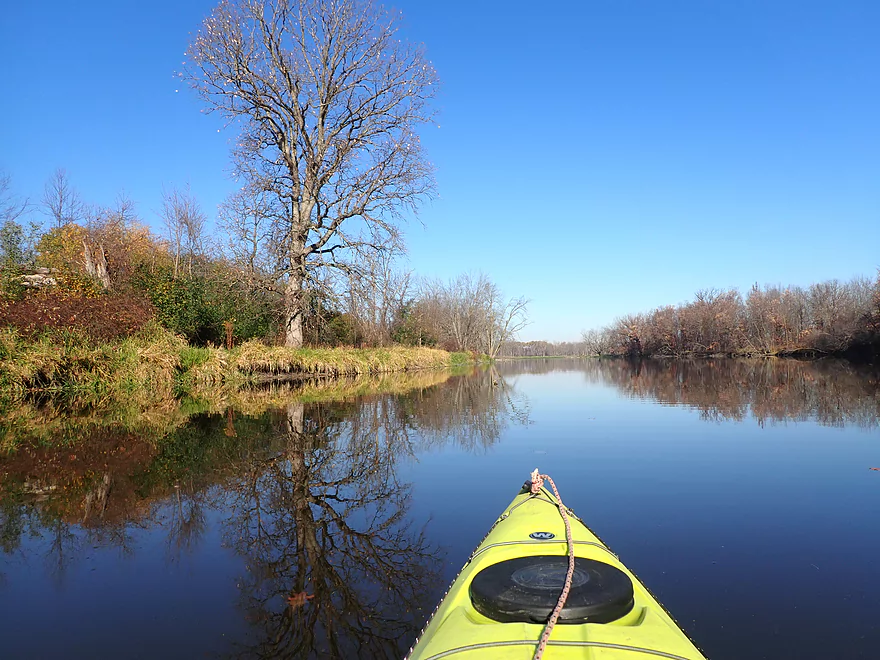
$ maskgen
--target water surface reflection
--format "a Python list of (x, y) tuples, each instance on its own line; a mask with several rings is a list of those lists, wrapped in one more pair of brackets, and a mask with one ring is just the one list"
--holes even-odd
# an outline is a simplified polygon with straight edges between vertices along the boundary
[[(799, 459), (802, 439), (782, 433), (785, 422), (852, 430), (875, 441), (880, 409), (878, 372), (835, 361), (718, 360), (632, 363), (622, 360), (522, 360), (458, 375), (434, 373), (225, 393), (210, 401), (177, 401), (141, 414), (117, 408), (78, 410), (39, 400), (4, 409), (0, 445), (12, 449), (0, 459), (0, 629), (5, 657), (93, 657), (101, 653), (134, 657), (401, 657), (472, 547), (536, 461), (559, 478), (567, 499), (622, 554), (713, 658), (762, 657), (775, 647), (802, 658), (826, 656), (813, 613), (837, 603), (824, 628), (853, 640), (839, 657), (858, 657), (880, 639), (869, 621), (880, 614), (880, 602), (862, 591), (856, 607), (826, 567), (841, 562), (870, 582), (880, 580), (871, 558), (880, 542), (853, 503), (867, 501), (857, 474), (868, 478), (865, 443), (842, 435), (833, 451), (816, 435)], [(774, 604), (785, 615), (765, 614), (737, 595), (751, 576), (778, 587)], [(836, 551), (803, 530), (817, 524), (850, 549)], [(790, 460), (798, 460), (798, 470), (778, 471)]]
[[(234, 572), (236, 595), (232, 602), (211, 604), (216, 608), (236, 608), (243, 624), (218, 651), (236, 657), (398, 657), (435, 603), (424, 599), (442, 579), (438, 571), (444, 551), (425, 534), (426, 521), (413, 521), (408, 514), (412, 485), (398, 478), (398, 466), (426, 448), (453, 442), (468, 450), (484, 450), (498, 441), (506, 425), (527, 415), (526, 405), (489, 369), (466, 375), (444, 376), (442, 386), (408, 387), (404, 393), (344, 396), (342, 401), (307, 402), (315, 391), (266, 392), (265, 412), (260, 412), (252, 396), (246, 416), (230, 406), (222, 413), (196, 413), (165, 436), (125, 431), (119, 424), (96, 425), (90, 412), (78, 436), (55, 444), (17, 441), (18, 450), (3, 458), (0, 536), (4, 560), (3, 611), (11, 607), (16, 589), (27, 589), (27, 581), (49, 580), (55, 589), (81, 599), (79, 580), (100, 556), (98, 570), (115, 570), (120, 559), (138, 564), (161, 539), (165, 568), (195, 557), (200, 561), (221, 561)], [(26, 627), (8, 630), (15, 651), (31, 654), (40, 630), (38, 620), (20, 616)], [(168, 589), (164, 606), (174, 610), (179, 594), (192, 588), (186, 581), (171, 583), (161, 569), (155, 577)], [(47, 639), (42, 655), (60, 654), (65, 644)], [(98, 634), (83, 622), (76, 635)], [(192, 619), (192, 613), (180, 608), (175, 616)], [(190, 632), (211, 636), (211, 628)], [(207, 547), (219, 537), (221, 547)]]
[(612, 386), (625, 396), (645, 399), (667, 405), (682, 405), (698, 409), (706, 421), (741, 420), (750, 415), (759, 422), (812, 421), (831, 426), (855, 425), (875, 429), (880, 418), (880, 372), (874, 367), (854, 364), (841, 360), (802, 361), (787, 359), (626, 360), (622, 359), (534, 359), (499, 363), (498, 371), (506, 376), (521, 374), (546, 374), (559, 371), (583, 372), (585, 382)]

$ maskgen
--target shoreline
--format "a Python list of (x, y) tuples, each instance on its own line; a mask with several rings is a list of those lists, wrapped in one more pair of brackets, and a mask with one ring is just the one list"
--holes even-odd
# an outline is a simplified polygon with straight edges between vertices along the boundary
[(0, 329), (0, 398), (13, 400), (28, 396), (66, 397), (138, 395), (149, 399), (177, 397), (220, 386), (235, 388), (250, 384), (295, 382), (312, 378), (336, 378), (464, 367), (475, 364), (474, 356), (466, 353), (454, 353), (432, 348), (393, 346), (378, 348), (312, 348), (292, 349), (249, 341), (231, 349), (191, 346), (182, 338), (154, 325), (133, 336), (112, 343), (97, 343), (75, 333), (27, 337), (9, 328)]

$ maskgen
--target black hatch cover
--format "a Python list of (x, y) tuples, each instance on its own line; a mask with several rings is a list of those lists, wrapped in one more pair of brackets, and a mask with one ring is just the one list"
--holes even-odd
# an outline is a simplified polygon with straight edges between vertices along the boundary
[[(568, 557), (540, 555), (512, 559), (486, 567), (475, 576), (470, 585), (470, 596), (476, 611), (498, 622), (516, 622), (543, 623), (547, 621), (559, 598), (568, 568)], [(633, 609), (633, 584), (627, 575), (615, 567), (599, 561), (577, 557), (571, 590), (558, 620), (560, 624), (607, 623), (620, 618)]]

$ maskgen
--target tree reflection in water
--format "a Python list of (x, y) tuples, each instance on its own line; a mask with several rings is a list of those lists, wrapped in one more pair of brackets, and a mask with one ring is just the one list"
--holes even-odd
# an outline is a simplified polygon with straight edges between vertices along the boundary
[(206, 493), (202, 491), (196, 491), (191, 485), (187, 488), (184, 484), (178, 483), (174, 485), (175, 491), (169, 504), (169, 511), (165, 524), (168, 528), (166, 545), (168, 558), (172, 561), (179, 561), (184, 554), (192, 552), (207, 529)]
[(225, 534), (231, 546), (247, 559), (248, 573), (241, 579), (241, 603), (250, 621), (260, 627), (257, 643), (239, 649), (240, 657), (399, 657), (401, 638), (411, 637), (429, 603), (421, 602), (429, 584), (438, 579), (439, 554), (406, 519), (410, 487), (397, 481), (395, 464), (415, 451), (406, 418), (390, 397), (384, 397), (348, 406), (289, 404), (276, 430), (284, 440), (284, 451), (271, 458), (251, 461), (229, 487), (231, 516)]
[(452, 443), (470, 451), (485, 450), (500, 440), (503, 432), (510, 424), (529, 425), (531, 409), (529, 401), (525, 395), (517, 390), (513, 381), (504, 378), (494, 365), (486, 369), (478, 369), (469, 374), (451, 378), (442, 387), (424, 391), (418, 396), (407, 397), (401, 401), (409, 422), (418, 432), (424, 446), (434, 446)]

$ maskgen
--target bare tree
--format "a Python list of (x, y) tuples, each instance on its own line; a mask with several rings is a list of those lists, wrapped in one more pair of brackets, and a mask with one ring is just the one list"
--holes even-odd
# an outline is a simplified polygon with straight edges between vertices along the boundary
[(414, 129), (431, 118), (426, 103), (436, 92), (437, 76), (420, 48), (400, 42), (397, 32), (398, 18), (367, 0), (222, 0), (188, 46), (186, 70), (181, 74), (206, 102), (209, 112), (218, 111), (241, 131), (235, 151), (236, 173), (255, 189), (266, 195), (273, 231), (263, 247), (273, 258), (277, 281), (285, 296), (286, 345), (302, 346), (304, 295), (314, 275), (328, 267), (348, 268), (347, 257), (351, 250), (379, 249), (399, 240), (394, 220), (432, 192), (434, 179)]
[(448, 348), (460, 351), (478, 351), (493, 357), (497, 356), (503, 344), (512, 339), (527, 323), (527, 306), (529, 301), (522, 297), (505, 300), (498, 286), (484, 273), (466, 273), (447, 282), (429, 281), (423, 283), (417, 305), (422, 322)]
[(603, 352), (597, 349), (596, 341), (600, 337), (600, 333), (594, 330), (583, 333), (583, 340), (576, 342), (565, 341), (555, 342), (539, 340), (534, 340), (522, 342), (514, 340), (506, 341), (502, 347), (501, 354), (505, 357), (583, 357), (587, 355), (598, 355)]
[(444, 324), (454, 340), (458, 350), (479, 350), (488, 323), (487, 312), (491, 305), (494, 285), (485, 274), (464, 274), (449, 282), (445, 287), (440, 286), (446, 310)]
[(128, 229), (131, 225), (139, 220), (136, 209), (135, 203), (124, 189), (117, 194), (114, 206), (107, 211), (108, 222), (116, 223), (122, 230)]
[(582, 341), (584, 345), (584, 354), (593, 356), (598, 355), (602, 355), (610, 351), (606, 344), (606, 333), (596, 329), (591, 329), (582, 331)]
[(348, 274), (348, 310), (365, 340), (372, 345), (382, 345), (390, 342), (393, 325), (401, 314), (408, 297), (412, 275), (411, 271), (399, 270), (395, 264), (395, 254), (389, 250), (365, 253), (361, 262)]
[(0, 168), (0, 224), (5, 224), (9, 222), (16, 222), (31, 207), (27, 198), (22, 199), (12, 192), (12, 185), (11, 176)]
[(191, 277), (193, 273), (193, 262), (195, 258), (203, 253), (203, 236), (206, 217), (188, 185), (183, 190), (173, 187), (169, 190), (163, 190), (161, 216), (166, 227), (167, 235), (174, 257), (174, 277), (177, 278), (183, 266)]
[(492, 358), (496, 357), (504, 343), (513, 338), (528, 324), (527, 307), (530, 301), (523, 297), (513, 298), (505, 302), (498, 288), (493, 286), (493, 293), (490, 306), (487, 310), (488, 316), (485, 333), (485, 353)]
[(25, 198), (20, 198), (12, 192), (11, 177), (4, 171), (0, 169), (0, 265), (9, 265), (20, 266), (33, 261), (34, 255), (34, 245), (36, 241), (39, 228), (37, 224), (31, 221), (26, 227), (17, 221), (30, 210), (29, 201)]
[(77, 191), (73, 188), (66, 170), (58, 167), (45, 185), (42, 201), (43, 212), (50, 217), (58, 228), (70, 223), (75, 223), (83, 219), (86, 209)]
[(271, 204), (267, 202), (266, 195), (247, 186), (225, 200), (219, 209), (219, 226), (227, 236), (227, 245), (232, 258), (252, 284), (272, 285), (271, 279), (275, 266), (271, 254), (265, 250), (265, 246), (272, 241), (273, 229)]

